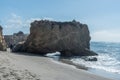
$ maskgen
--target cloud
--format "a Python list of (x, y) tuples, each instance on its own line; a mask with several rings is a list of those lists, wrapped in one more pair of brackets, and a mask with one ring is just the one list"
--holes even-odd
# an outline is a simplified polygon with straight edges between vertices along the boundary
[(24, 19), (20, 16), (14, 13), (11, 13), (10, 16), (9, 16), (4, 19), (3, 30), (4, 34), (10, 35), (11, 34), (15, 33), (19, 31), (24, 31), (25, 33), (29, 33), (29, 28), (27, 23), (26, 25), (26, 20)]
[(5, 34), (12, 34), (21, 30), (22, 31), (26, 32), (24, 33), (29, 33), (30, 23), (36, 20), (53, 20), (53, 18), (43, 17), (45, 18), (35, 18), (25, 19), (21, 16), (18, 15), (14, 13), (11, 13), (9, 17), (8, 17), (3, 21), (4, 23), (3, 27), (4, 25), (4, 29), (3, 29)]
[(18, 28), (22, 26), (23, 24), (22, 18), (19, 16), (13, 13), (9, 16), (11, 17), (5, 20), (6, 21), (5, 24), (5, 28)]
[(5, 26), (5, 28), (17, 28), (26, 27), (30, 27), (30, 23), (36, 20), (53, 20), (53, 18), (46, 17), (42, 18), (31, 18), (26, 20), (24, 19), (20, 16), (14, 13), (11, 13), (10, 16), (10, 18), (8, 18), (4, 21), (6, 21)]
[(55, 20), (52, 18), (48, 17), (44, 17), (43, 20)]
[(24, 26), (30, 26), (30, 23), (36, 20), (41, 20), (41, 18), (31, 18), (27, 20), (26, 19)]
[(111, 30), (100, 30), (102, 31), (97, 31), (92, 33), (91, 35), (92, 41), (98, 41), (111, 42), (120, 42), (120, 32), (115, 30), (109, 31)]
[(39, 20), (37, 21), (42, 20), (55, 20), (53, 18), (45, 17), (43, 18), (31, 18), (25, 21), (28, 23), (32, 22), (36, 20)]
[(30, 26), (30, 23), (36, 20), (39, 20), (37, 21), (42, 20), (55, 20), (53, 18), (45, 17), (43, 18), (31, 18), (25, 21), (24, 26)]

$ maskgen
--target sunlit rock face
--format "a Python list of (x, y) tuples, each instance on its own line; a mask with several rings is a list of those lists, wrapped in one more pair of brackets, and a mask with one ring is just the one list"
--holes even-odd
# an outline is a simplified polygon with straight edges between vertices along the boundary
[(90, 36), (88, 28), (89, 27), (85, 24), (83, 24), (79, 22), (77, 22), (74, 20), (70, 22), (60, 22), (44, 20), (39, 20), (41, 21), (33, 21), (35, 22), (31, 23), (30, 34), (27, 39), (23, 45), (24, 45), (23, 48), (20, 49), (23, 49), (19, 51), (21, 51), (35, 53), (43, 54), (50, 53), (58, 51), (62, 53), (60, 54), (63, 56), (82, 56), (95, 55), (97, 54), (92, 51), (90, 51)]
[(2, 27), (0, 25), (0, 50), (2, 51), (6, 51), (7, 47), (6, 48), (6, 43), (3, 36), (2, 31)]

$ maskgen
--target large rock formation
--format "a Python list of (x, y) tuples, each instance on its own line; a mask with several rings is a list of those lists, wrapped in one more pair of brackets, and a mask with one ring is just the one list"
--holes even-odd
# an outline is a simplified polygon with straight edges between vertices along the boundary
[[(90, 50), (90, 36), (88, 28), (89, 27), (85, 24), (81, 24), (80, 22), (76, 22), (74, 19), (72, 22), (59, 22), (44, 20), (40, 20), (42, 21), (33, 21), (35, 22), (31, 23), (30, 34), (27, 39), (25, 43), (24, 42), (24, 46), (22, 45), (23, 48), (19, 49), (19, 51), (22, 51), (34, 53), (38, 53), (43, 54), (50, 53), (58, 51), (62, 53), (60, 54), (63, 56), (82, 56), (95, 55), (97, 54), (91, 51)], [(22, 44), (19, 44), (19, 48), (20, 46)]]
[(22, 42), (26, 40), (28, 35), (29, 34), (25, 34), (21, 31), (17, 32), (19, 33), (15, 33), (12, 35), (4, 35), (4, 37), (8, 47), (10, 47), (10, 45), (16, 45), (20, 42)]
[(0, 25), (0, 50), (2, 51), (6, 51), (7, 47), (6, 49), (6, 43), (2, 34), (2, 27)]

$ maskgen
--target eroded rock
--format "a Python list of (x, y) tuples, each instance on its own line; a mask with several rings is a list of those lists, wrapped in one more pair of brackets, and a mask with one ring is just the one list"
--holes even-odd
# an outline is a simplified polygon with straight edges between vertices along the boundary
[(6, 42), (8, 47), (11, 47), (12, 44), (13, 48), (15, 46), (18, 44), (20, 43), (18, 42), (22, 42), (26, 40), (28, 35), (29, 34), (25, 34), (21, 31), (17, 32), (19, 33), (15, 33), (12, 35), (5, 35), (4, 38), (5, 36), (5, 40)]
[(6, 51), (7, 47), (6, 49), (6, 43), (4, 39), (4, 37), (2, 33), (2, 29), (3, 29), (0, 25), (0, 50), (2, 51)]
[(95, 52), (91, 51), (90, 50), (90, 34), (88, 28), (89, 27), (85, 24), (79, 23), (81, 22), (76, 22), (75, 20), (71, 22), (60, 22), (44, 20), (39, 20), (41, 21), (33, 21), (35, 22), (31, 23), (30, 34), (25, 42), (23, 47), (25, 47), (20, 49), (23, 49), (19, 51), (21, 51), (34, 53), (38, 53), (43, 54), (50, 53), (58, 51), (62, 53), (60, 54), (63, 56), (84, 56), (93, 55), (97, 55)]

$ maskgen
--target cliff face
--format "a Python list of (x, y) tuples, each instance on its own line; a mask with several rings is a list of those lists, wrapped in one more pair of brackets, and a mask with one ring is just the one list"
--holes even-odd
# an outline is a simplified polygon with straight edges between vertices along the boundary
[(6, 49), (6, 43), (2, 34), (2, 27), (0, 25), (0, 50), (2, 51), (6, 51), (7, 47)]
[(50, 53), (58, 51), (62, 53), (60, 54), (63, 56), (78, 56), (95, 55), (97, 54), (91, 51), (90, 50), (90, 36), (89, 32), (88, 27), (86, 24), (82, 24), (79, 22), (74, 21), (70, 22), (58, 22), (52, 21), (42, 20), (40, 21), (33, 21), (35, 22), (31, 23), (30, 34), (27, 39), (25, 43), (24, 42), (24, 46), (23, 51), (35, 53), (46, 54), (46, 53)]
[(23, 33), (24, 32), (19, 31), (18, 33), (14, 33), (13, 35), (5, 35), (4, 37), (8, 47), (11, 45), (14, 45), (18, 44), (18, 43), (26, 40), (28, 35)]

